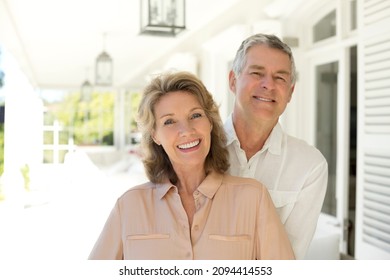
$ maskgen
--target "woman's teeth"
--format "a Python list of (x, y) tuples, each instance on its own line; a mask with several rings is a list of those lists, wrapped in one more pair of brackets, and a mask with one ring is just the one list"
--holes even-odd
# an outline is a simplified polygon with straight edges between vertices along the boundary
[(187, 149), (197, 146), (200, 142), (201, 141), (198, 140), (188, 143), (180, 145), (177, 146), (181, 149)]

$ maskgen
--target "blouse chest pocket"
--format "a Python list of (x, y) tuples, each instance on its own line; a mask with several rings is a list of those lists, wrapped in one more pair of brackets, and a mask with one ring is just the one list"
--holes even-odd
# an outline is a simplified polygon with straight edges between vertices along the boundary
[(174, 243), (172, 239), (169, 234), (161, 233), (155, 233), (151, 234), (144, 234), (128, 235), (125, 242), (124, 259), (136, 259), (140, 260), (157, 259), (168, 259), (170, 258), (169, 254), (172, 250)]
[(278, 212), (280, 218), (282, 223), (284, 224), (291, 212), (297, 199), (299, 192), (297, 191), (277, 191), (269, 190), (269, 193), (271, 197), (277, 212)]
[(208, 234), (208, 239), (206, 244), (208, 255), (204, 258), (211, 259), (217, 259), (221, 260), (226, 259), (253, 259), (253, 252), (254, 248), (253, 239), (250, 235), (245, 234), (239, 235)]

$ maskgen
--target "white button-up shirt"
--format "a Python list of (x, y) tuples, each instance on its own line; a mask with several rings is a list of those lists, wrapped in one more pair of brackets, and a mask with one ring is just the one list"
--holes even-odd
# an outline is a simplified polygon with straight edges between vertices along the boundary
[(304, 141), (286, 134), (279, 123), (275, 126), (263, 147), (248, 162), (245, 152), (241, 148), (232, 121), (231, 114), (225, 124), (228, 140), (227, 145), (230, 156), (230, 165), (229, 173), (236, 176), (249, 177), (254, 178), (263, 183), (268, 189), (281, 220), (285, 227), (297, 259), (303, 259), (305, 255), (313, 237), (326, 192), (328, 176), (328, 166), (326, 160), (319, 150)]

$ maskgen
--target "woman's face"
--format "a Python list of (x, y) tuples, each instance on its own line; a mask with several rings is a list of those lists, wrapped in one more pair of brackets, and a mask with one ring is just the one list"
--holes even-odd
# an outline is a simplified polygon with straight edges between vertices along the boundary
[(176, 172), (182, 168), (194, 170), (194, 167), (199, 168), (203, 171), (205, 159), (209, 152), (210, 148), (212, 126), (202, 107), (194, 95), (184, 91), (175, 91), (164, 95), (155, 105), (154, 110), (156, 121), (156, 127), (152, 134), (155, 142), (163, 147), (169, 158)]

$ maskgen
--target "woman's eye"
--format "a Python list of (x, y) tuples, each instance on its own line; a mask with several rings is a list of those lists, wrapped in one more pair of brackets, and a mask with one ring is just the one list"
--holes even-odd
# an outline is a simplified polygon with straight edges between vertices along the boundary
[(194, 113), (191, 118), (193, 119), (202, 117), (202, 114), (200, 113)]
[(174, 123), (172, 119), (168, 119), (166, 120), (165, 120), (163, 124), (165, 125), (169, 125)]

